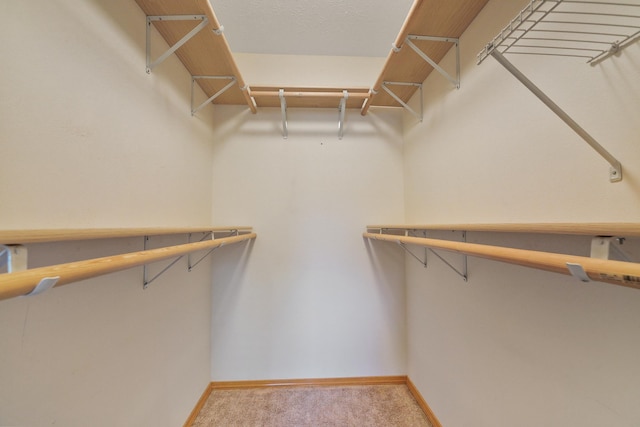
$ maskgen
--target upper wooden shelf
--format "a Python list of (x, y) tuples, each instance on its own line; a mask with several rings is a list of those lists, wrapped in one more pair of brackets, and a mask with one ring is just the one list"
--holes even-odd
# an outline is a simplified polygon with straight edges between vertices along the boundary
[[(236, 84), (216, 98), (216, 103), (222, 104), (247, 105), (255, 113), (256, 109), (249, 95), (246, 84), (243, 79), (234, 60), (224, 33), (219, 31), (221, 26), (207, 0), (178, 1), (172, 0), (136, 0), (136, 2), (147, 16), (196, 15), (206, 15), (208, 20), (207, 28), (199, 32), (175, 52), (178, 57), (192, 76), (233, 76), (236, 80)], [(168, 20), (164, 21), (154, 21), (154, 26), (171, 47), (199, 24), (197, 21), (179, 21)], [(212, 96), (228, 84), (230, 80), (208, 79), (197, 79), (197, 82), (208, 97)]]
[[(401, 105), (387, 93), (381, 89), (383, 82), (422, 83), (434, 69), (431, 65), (426, 62), (415, 52), (405, 45), (407, 36), (426, 36), (448, 38), (459, 38), (466, 29), (486, 4), (489, 0), (416, 0), (394, 44), (396, 49), (391, 49), (381, 74), (372, 89), (372, 95), (370, 101), (363, 107), (362, 114), (366, 114), (370, 106), (384, 106), (397, 107)], [(438, 64), (453, 45), (440, 41), (414, 40), (413, 43), (437, 64)], [(394, 93), (406, 103), (417, 90), (417, 86), (399, 86), (394, 88)]]
[(288, 107), (313, 108), (338, 108), (346, 90), (348, 94), (346, 102), (346, 108), (361, 108), (365, 99), (369, 97), (369, 89), (365, 87), (337, 88), (305, 87), (273, 87), (263, 86), (253, 87), (252, 85), (250, 94), (255, 100), (258, 107), (280, 107), (280, 89), (282, 89)]
[(19, 244), (53, 242), (100, 239), (151, 236), (181, 234), (208, 232), (219, 232), (237, 230), (239, 234), (251, 233), (252, 227), (241, 226), (241, 227), (228, 226), (230, 227), (206, 227), (142, 228), (106, 228), (84, 229), (44, 229), (22, 230), (0, 230), (0, 244)]
[[(367, 88), (265, 87), (249, 87), (241, 76), (221, 27), (208, 0), (177, 1), (173, 0), (135, 0), (147, 16), (206, 15), (208, 21), (207, 26), (174, 52), (193, 76), (234, 76), (236, 83), (212, 100), (217, 104), (248, 105), (252, 112), (256, 113), (256, 107), (280, 107), (278, 91), (283, 88), (287, 93), (287, 107), (320, 108), (339, 108), (343, 90), (348, 90), (347, 108), (361, 108), (362, 114), (366, 114), (370, 106), (401, 107), (399, 102), (380, 88), (385, 81), (421, 84), (434, 68), (409, 48), (403, 48), (408, 35), (458, 38), (489, 0), (416, 0), (394, 44), (397, 49), (392, 49), (378, 80), (371, 89)], [(153, 25), (171, 47), (198, 25), (198, 21), (191, 20), (183, 21), (166, 19), (153, 21)], [(452, 44), (435, 41), (413, 40), (414, 44), (437, 63), (441, 60), (450, 48)], [(208, 97), (212, 97), (228, 85), (231, 80), (225, 79), (199, 78), (195, 80)], [(417, 90), (417, 86), (396, 86), (393, 92), (406, 103)]]
[(506, 223), (502, 224), (497, 223), (493, 224), (427, 224), (417, 225), (413, 224), (397, 225), (368, 225), (367, 230), (448, 230), (491, 232), (528, 233), (555, 234), (566, 234), (600, 236), (631, 237), (640, 237), (640, 223)]

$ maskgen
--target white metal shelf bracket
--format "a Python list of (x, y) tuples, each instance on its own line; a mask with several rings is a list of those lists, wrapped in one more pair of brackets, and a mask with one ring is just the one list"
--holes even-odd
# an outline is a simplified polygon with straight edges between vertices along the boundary
[[(150, 279), (148, 277), (148, 272), (146, 264), (143, 265), (143, 289), (146, 289), (152, 282), (158, 278), (173, 266), (181, 259), (186, 255), (182, 255), (176, 258)], [(187, 254), (188, 256), (188, 270), (190, 273), (191, 269), (217, 248), (213, 248), (204, 256), (198, 261), (195, 264), (191, 265), (191, 253)], [(147, 244), (149, 240), (149, 236), (144, 236), (144, 243), (143, 248), (146, 252), (147, 248)], [(202, 238), (198, 241), (203, 241), (209, 236), (213, 236), (213, 232), (206, 232)], [(191, 243), (191, 234), (188, 234), (188, 243)]]
[(621, 181), (623, 176), (621, 163), (612, 155), (566, 113), (541, 90), (500, 53), (497, 49), (493, 49), (490, 53), (495, 59), (550, 109), (610, 164), (609, 178), (611, 182), (616, 182)]
[[(384, 81), (380, 87), (386, 92), (404, 108), (417, 118), (421, 123), (423, 120), (423, 91), (422, 84), (418, 83), (392, 82), (388, 81)], [(420, 92), (420, 112), (418, 113), (405, 102), (388, 87), (393, 85), (402, 86), (414, 86), (419, 88)]]
[(288, 138), (288, 134), (287, 113), (287, 107), (286, 100), (284, 94), (284, 89), (280, 89), (279, 91), (280, 105), (281, 106), (282, 124), (283, 138), (286, 139)]
[[(460, 88), (460, 58), (459, 39), (451, 37), (419, 36), (421, 35), (410, 35), (405, 39), (405, 43), (426, 62), (441, 74), (448, 80), (458, 89)], [(413, 43), (412, 40), (425, 41), (432, 41), (452, 43), (455, 45), (456, 51), (456, 76), (454, 77), (445, 70)]]
[[(404, 249), (409, 254), (426, 268), (428, 267), (427, 252), (430, 252), (443, 262), (446, 265), (457, 274), (462, 277), (466, 283), (468, 280), (468, 272), (467, 255), (463, 255), (463, 263), (462, 270), (460, 270), (442, 256), (434, 249), (426, 247), (424, 249), (424, 259), (422, 259), (417, 255), (407, 248), (403, 242), (397, 241), (398, 245)], [(462, 231), (462, 241), (466, 243), (466, 232)], [(415, 230), (407, 230), (405, 232), (405, 236), (410, 236), (410, 232)], [(426, 231), (423, 231), (422, 236), (426, 238)], [(382, 234), (384, 230), (380, 229), (380, 234)]]
[(22, 245), (0, 245), (0, 268), (6, 267), (6, 272), (9, 273), (27, 270), (28, 262), (28, 252), (26, 247)]
[[(221, 245), (211, 249), (204, 255), (201, 258), (194, 262), (192, 262), (191, 253), (188, 254), (188, 272), (191, 272), (195, 266), (196, 266), (202, 261), (215, 251), (215, 250), (224, 246), (222, 243)], [(224, 236), (227, 237), (236, 236), (240, 235), (239, 230), (236, 229), (232, 230), (228, 230), (229, 236)], [(209, 232), (204, 234), (204, 236), (199, 240), (201, 241), (205, 240), (207, 237), (211, 236), (212, 240), (215, 240), (215, 233)], [(189, 234), (189, 242), (191, 242), (191, 234)]]
[(343, 96), (340, 101), (339, 109), (339, 113), (338, 136), (339, 140), (342, 140), (344, 132), (344, 123), (346, 111), (346, 103), (349, 95), (347, 90), (343, 90)]
[[(433, 248), (425, 248), (426, 252), (428, 250), (438, 258), (457, 274), (462, 277), (465, 282), (469, 281), (468, 280), (468, 273), (467, 254), (462, 254), (463, 260), (462, 272), (454, 266), (442, 256)], [(462, 241), (466, 243), (467, 242), (466, 235), (466, 231), (462, 231)], [(427, 238), (426, 233), (426, 229), (423, 233), (423, 237)]]
[[(233, 76), (192, 76), (191, 85), (191, 116), (195, 115), (198, 111), (224, 93), (236, 83), (236, 78)], [(194, 87), (196, 79), (215, 79), (230, 80), (230, 82), (225, 86), (201, 104), (198, 107), (194, 108)]]
[[(149, 73), (156, 67), (183, 45), (199, 32), (207, 26), (208, 22), (208, 18), (204, 15), (169, 15), (165, 16), (147, 16), (146, 21), (146, 72)], [(201, 22), (153, 62), (151, 58), (151, 23), (157, 21), (189, 21), (187, 20), (202, 21)]]
[(427, 265), (426, 250), (425, 248), (425, 256), (424, 260), (423, 260), (407, 248), (405, 244), (399, 241), (398, 240), (398, 245), (402, 248), (410, 255), (420, 263), (425, 267), (423, 268), (427, 268), (428, 264)]

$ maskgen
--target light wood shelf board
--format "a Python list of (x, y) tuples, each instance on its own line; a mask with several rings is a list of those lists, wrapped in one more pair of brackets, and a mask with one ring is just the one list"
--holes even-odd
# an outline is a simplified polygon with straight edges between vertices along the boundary
[(496, 232), (521, 233), (559, 234), (578, 235), (603, 236), (628, 237), (640, 237), (640, 223), (488, 223), (484, 224), (394, 224), (368, 225), (366, 229), (373, 230), (377, 229), (390, 230), (430, 230)]
[(117, 238), (185, 234), (207, 232), (211, 231), (218, 232), (229, 230), (237, 230), (242, 233), (252, 232), (252, 227), (242, 226), (216, 227), (205, 227), (178, 227), (170, 228), (166, 227), (162, 228), (158, 227), (154, 228), (149, 227), (145, 228), (104, 228), (82, 229), (43, 229), (21, 230), (0, 230), (0, 244), (21, 244), (54, 242)]
[[(422, 0), (413, 10), (401, 31), (409, 35), (422, 35), (459, 38), (489, 0)], [(371, 106), (400, 106), (395, 100), (380, 88), (382, 81), (422, 83), (434, 69), (405, 44), (398, 53), (391, 51), (384, 67), (374, 88), (378, 93), (372, 97)], [(449, 43), (430, 41), (415, 41), (413, 42), (438, 64), (454, 44)], [(394, 92), (406, 103), (416, 91), (417, 87), (394, 87)], [(401, 40), (395, 40), (397, 45)]]
[(315, 87), (286, 87), (264, 86), (251, 86), (251, 95), (255, 97), (256, 103), (259, 107), (280, 107), (279, 89), (283, 89), (285, 93), (285, 97), (288, 108), (338, 108), (343, 95), (343, 90), (347, 90), (350, 93), (346, 103), (346, 108), (360, 109), (369, 92), (368, 88), (362, 87), (329, 88)]
[[(177, 56), (192, 76), (206, 75), (211, 76), (221, 76), (234, 75), (239, 82), (215, 99), (214, 103), (219, 104), (244, 105), (249, 104), (248, 97), (241, 89), (245, 84), (232, 56), (224, 34), (220, 35), (213, 33), (212, 29), (217, 28), (219, 24), (206, 0), (196, 0), (187, 2), (164, 0), (135, 0), (146, 15), (150, 16), (155, 15), (161, 16), (172, 15), (207, 15), (209, 19), (209, 24), (175, 52)], [(152, 24), (170, 46), (174, 44), (192, 29), (201, 21), (157, 21)], [(197, 83), (209, 98), (225, 86), (230, 81), (222, 80), (197, 79)]]

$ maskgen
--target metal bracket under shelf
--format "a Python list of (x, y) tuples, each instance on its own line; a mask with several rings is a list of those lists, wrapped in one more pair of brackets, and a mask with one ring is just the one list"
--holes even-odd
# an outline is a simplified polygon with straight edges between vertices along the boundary
[[(201, 257), (197, 261), (193, 262), (192, 261), (191, 253), (188, 254), (188, 271), (191, 272), (193, 268), (199, 264), (202, 261), (216, 250), (223, 246), (219, 246), (209, 250), (206, 254)], [(239, 230), (235, 229), (233, 230), (229, 230), (226, 232), (230, 235), (224, 237), (236, 236), (240, 235)], [(211, 232), (207, 232), (209, 233), (204, 233), (204, 236), (199, 240), (202, 241), (210, 235), (214, 240), (216, 238), (215, 233)], [(189, 243), (191, 240), (191, 235), (189, 235)]]
[[(398, 82), (384, 81), (380, 87), (386, 92), (404, 108), (417, 118), (421, 123), (423, 120), (423, 88), (421, 83), (414, 83)], [(400, 86), (414, 86), (419, 88), (420, 92), (420, 112), (418, 113), (405, 102), (388, 87), (393, 85)]]
[(343, 96), (340, 101), (340, 104), (338, 109), (339, 113), (338, 134), (339, 140), (342, 140), (344, 131), (344, 123), (346, 112), (346, 103), (349, 95), (347, 90), (343, 90)]
[[(592, 258), (606, 260), (611, 259), (611, 253), (615, 252), (619, 258), (626, 262), (634, 262), (631, 255), (621, 248), (625, 240), (625, 237), (601, 236), (596, 236), (591, 240), (590, 257)], [(567, 263), (566, 265), (571, 275), (583, 282), (590, 282), (591, 278), (587, 274), (582, 266), (576, 263)]]
[[(146, 71), (148, 74), (157, 66), (193, 37), (203, 29), (205, 28), (208, 23), (208, 19), (206, 15), (168, 15), (164, 16), (147, 16), (146, 21)], [(189, 20), (202, 21), (188, 33), (172, 46), (152, 63), (151, 56), (151, 23), (157, 21), (187, 21)]]
[[(405, 243), (398, 241), (398, 245), (403, 248), (406, 252), (419, 262), (426, 268), (428, 267), (427, 253), (430, 252), (443, 262), (446, 265), (457, 274), (462, 277), (466, 283), (468, 280), (468, 268), (467, 255), (463, 254), (463, 265), (461, 270), (460, 270), (438, 253), (435, 249), (427, 247), (424, 248), (424, 260), (407, 248)], [(466, 243), (466, 231), (462, 231), (462, 241)], [(415, 230), (406, 229), (405, 232), (405, 236), (410, 236), (410, 232)], [(422, 236), (412, 236), (415, 237), (426, 237), (426, 231), (423, 229)], [(383, 234), (383, 229), (380, 229), (380, 234)]]
[[(192, 76), (191, 85), (191, 115), (194, 115), (201, 109), (206, 105), (211, 102), (224, 93), (236, 83), (236, 78), (233, 76), (206, 76), (200, 75), (198, 76)], [(228, 84), (214, 94), (196, 108), (194, 110), (194, 84), (197, 79), (212, 79), (231, 80)]]
[(602, 236), (596, 236), (591, 240), (590, 258), (606, 259), (605, 260), (611, 259), (611, 254), (616, 253), (618, 257), (627, 262), (634, 262), (631, 255), (629, 254), (621, 247), (626, 239), (622, 237)]
[[(421, 36), (419, 35), (410, 35), (405, 38), (405, 43), (421, 57), (426, 62), (453, 84), (458, 90), (460, 87), (460, 56), (459, 39), (451, 37)], [(434, 41), (452, 43), (455, 45), (456, 51), (456, 76), (454, 77), (441, 67), (417, 46), (411, 40), (426, 41)]]
[(6, 272), (9, 273), (27, 270), (28, 262), (28, 252), (26, 246), (22, 245), (0, 245), (0, 268), (6, 268)]
[(282, 126), (283, 138), (286, 139), (288, 138), (288, 134), (287, 113), (287, 105), (286, 100), (284, 96), (284, 89), (280, 89), (279, 92), (279, 96), (281, 109), (282, 121)]
[[(182, 255), (177, 257), (150, 279), (148, 279), (148, 275), (147, 264), (143, 265), (143, 289), (146, 289), (152, 282), (158, 278), (185, 256), (186, 255)], [(221, 246), (211, 249), (203, 256), (195, 262), (192, 262), (191, 253), (187, 253), (188, 264), (187, 268), (188, 272), (191, 272), (193, 268), (213, 252), (213, 251)], [(215, 234), (212, 230), (208, 232), (203, 232), (203, 236), (197, 241), (203, 241), (209, 237), (215, 240)], [(228, 230), (219, 230), (216, 232), (223, 232), (230, 233), (230, 236), (239, 235), (240, 231), (237, 229), (230, 229)], [(149, 236), (144, 236), (144, 250), (147, 250), (147, 244), (149, 240)], [(191, 232), (188, 235), (188, 243), (191, 243)]]
[[(344, 126), (346, 114), (347, 105), (347, 101), (349, 97), (349, 94), (347, 90), (342, 91), (343, 96), (340, 98), (340, 102), (338, 108), (338, 136), (339, 140), (342, 140), (344, 133)], [(282, 122), (282, 130), (283, 138), (286, 139), (288, 138), (288, 128), (287, 105), (286, 97), (283, 89), (279, 89), (279, 95), (281, 112)]]

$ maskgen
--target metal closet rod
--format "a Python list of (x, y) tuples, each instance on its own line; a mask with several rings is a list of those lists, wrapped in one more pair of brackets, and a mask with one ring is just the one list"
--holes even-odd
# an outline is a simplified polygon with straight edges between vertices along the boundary
[(437, 239), (413, 237), (365, 232), (363, 236), (368, 239), (385, 241), (427, 247), (512, 264), (568, 275), (575, 274), (572, 270), (576, 268), (585, 274), (583, 281), (593, 280), (633, 288), (640, 289), (640, 263), (635, 263), (600, 259), (563, 254), (518, 249), (496, 246), (459, 242)]
[(19, 272), (0, 274), (0, 300), (28, 294), (34, 291), (42, 282), (53, 281), (55, 287), (131, 268), (197, 251), (215, 248), (257, 238), (256, 232), (236, 236), (172, 246), (117, 255), (31, 269)]

